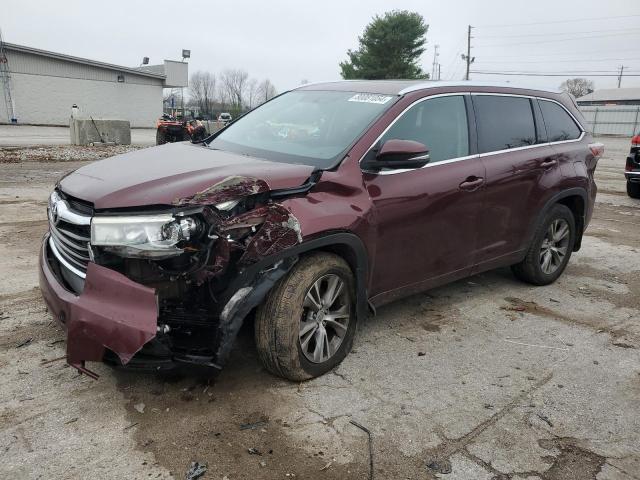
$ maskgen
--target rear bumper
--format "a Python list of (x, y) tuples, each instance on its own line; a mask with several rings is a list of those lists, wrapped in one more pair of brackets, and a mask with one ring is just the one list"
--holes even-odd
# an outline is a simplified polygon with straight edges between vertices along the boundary
[(629, 181), (633, 183), (640, 183), (640, 171), (627, 171), (629, 172), (625, 172), (625, 178)]
[(61, 323), (67, 334), (67, 362), (82, 372), (94, 377), (98, 376), (85, 368), (85, 361), (103, 361), (107, 349), (115, 354), (122, 364), (127, 364), (140, 349), (155, 337), (157, 329), (158, 308), (155, 290), (136, 283), (119, 273), (91, 262), (88, 266), (83, 292), (78, 295), (67, 289), (53, 270), (59, 267), (51, 256), (48, 244), (49, 233), (43, 239), (39, 262), (39, 283), (44, 300), (54, 317)]

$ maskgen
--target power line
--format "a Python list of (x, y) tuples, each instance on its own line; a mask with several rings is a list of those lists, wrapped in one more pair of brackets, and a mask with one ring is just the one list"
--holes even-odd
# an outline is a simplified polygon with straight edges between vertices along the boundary
[[(493, 75), (516, 76), (548, 77), (565, 77), (569, 75), (566, 73), (545, 73), (523, 72), (503, 72), (481, 71), (471, 71), (470, 73), (482, 75)], [(595, 74), (583, 74), (583, 76), (588, 77), (619, 77), (620, 73), (606, 74), (602, 74), (599, 73)], [(640, 77), (640, 73), (635, 74), (625, 74), (625, 76), (632, 77)]]
[(512, 35), (482, 35), (481, 38), (505, 38), (528, 37), (537, 37), (544, 36), (542, 37), (557, 36), (563, 36), (579, 34), (580, 35), (590, 35), (594, 33), (612, 33), (623, 34), (626, 32), (630, 32), (637, 31), (637, 27), (635, 28), (614, 29), (602, 30), (579, 31), (569, 32), (545, 33), (514, 34)]
[(541, 22), (523, 23), (498, 24), (490, 25), (481, 25), (477, 28), (505, 28), (519, 26), (524, 26), (543, 25), (552, 24), (573, 23), (595, 21), (600, 21), (616, 19), (624, 19), (635, 18), (640, 17), (640, 13), (635, 15), (628, 15), (605, 17), (596, 17), (577, 19), (564, 20), (552, 21)]
[(640, 34), (640, 31), (635, 31), (637, 32), (622, 34), (615, 34), (593, 35), (589, 35), (577, 37), (548, 40), (532, 41), (509, 43), (490, 44), (484, 45), (476, 45), (476, 47), (481, 47), (508, 46), (512, 46), (533, 44), (550, 43), (554, 43), (568, 41), (591, 39), (595, 38), (616, 37), (621, 35), (625, 36), (632, 35), (636, 35)]
[[(624, 52), (632, 52), (637, 53), (639, 49), (635, 48), (630, 49), (621, 49), (592, 51), (590, 50), (583, 53), (577, 52), (552, 52), (541, 54), (527, 54), (526, 57), (543, 57), (545, 58), (550, 57), (572, 55), (585, 55), (591, 58), (595, 54), (609, 54), (614, 53), (616, 54)], [(508, 58), (521, 58), (524, 56), (521, 54), (517, 55), (510, 55), (488, 56), (483, 56), (483, 58), (501, 58), (499, 59)]]
[[(535, 64), (544, 63), (586, 63), (599, 62), (622, 61), (636, 61), (640, 60), (639, 56), (634, 58), (609, 58), (601, 59), (603, 58), (595, 59), (572, 59), (550, 60), (482, 60), (482, 64), (488, 63), (489, 64), (510, 64), (531, 63)], [(529, 57), (529, 55), (521, 55), (516, 58), (524, 58)]]

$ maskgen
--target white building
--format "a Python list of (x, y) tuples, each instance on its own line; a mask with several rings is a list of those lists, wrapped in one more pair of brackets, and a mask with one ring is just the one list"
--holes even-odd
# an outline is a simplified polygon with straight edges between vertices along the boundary
[[(4, 42), (6, 61), (10, 75), (10, 91), (14, 106), (14, 116), (19, 124), (50, 125), (68, 125), (72, 105), (77, 104), (82, 116), (105, 119), (118, 119), (130, 121), (132, 127), (153, 127), (157, 119), (162, 113), (163, 88), (183, 87), (188, 85), (188, 63), (167, 60), (161, 65), (153, 65), (137, 68), (125, 67)], [(0, 123), (11, 123), (4, 93), (0, 98)], [(0, 89), (5, 88), (0, 81)]]

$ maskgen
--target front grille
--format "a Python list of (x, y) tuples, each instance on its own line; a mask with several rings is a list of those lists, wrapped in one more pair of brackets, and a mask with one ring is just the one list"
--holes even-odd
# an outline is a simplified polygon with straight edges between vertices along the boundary
[(84, 277), (90, 260), (89, 250), (90, 234), (90, 224), (91, 216), (74, 209), (69, 202), (58, 197), (57, 201), (52, 201), (49, 207), (49, 215), (50, 245), (53, 252), (60, 262), (68, 269), (79, 276)]

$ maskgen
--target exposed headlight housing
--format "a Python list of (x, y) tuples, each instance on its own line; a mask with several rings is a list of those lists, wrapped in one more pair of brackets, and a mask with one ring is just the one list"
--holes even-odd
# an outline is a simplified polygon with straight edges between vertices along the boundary
[(181, 242), (189, 240), (200, 231), (199, 221), (191, 217), (175, 217), (170, 214), (159, 214), (161, 215), (111, 216), (94, 216), (91, 223), (91, 245), (102, 247), (107, 251), (126, 257), (135, 258), (166, 258), (183, 254), (183, 249), (177, 245)]
[(215, 207), (216, 209), (224, 211), (229, 211), (236, 207), (240, 202), (240, 198), (236, 200), (232, 200), (216, 204)]

